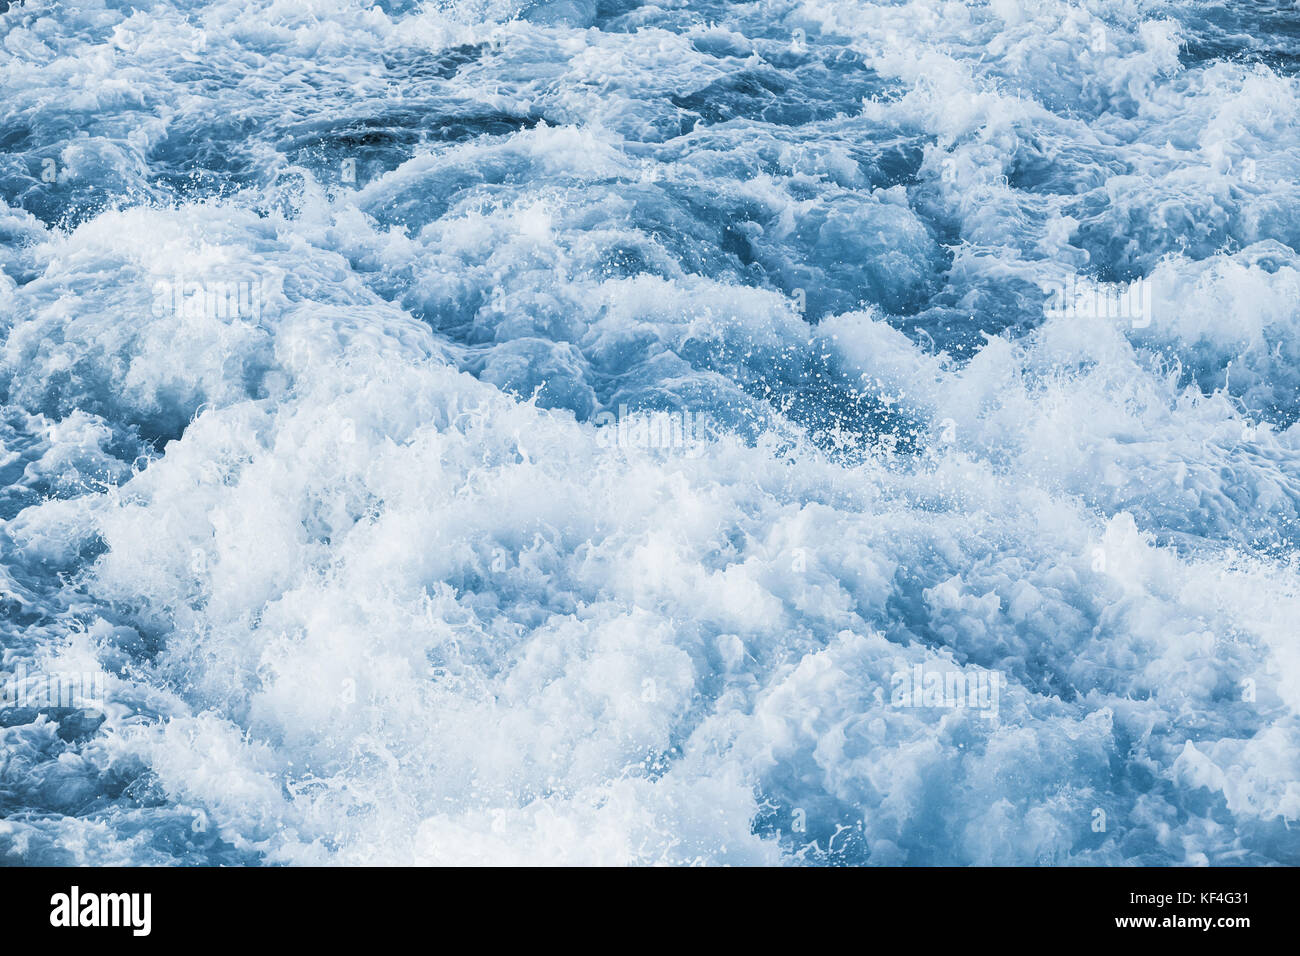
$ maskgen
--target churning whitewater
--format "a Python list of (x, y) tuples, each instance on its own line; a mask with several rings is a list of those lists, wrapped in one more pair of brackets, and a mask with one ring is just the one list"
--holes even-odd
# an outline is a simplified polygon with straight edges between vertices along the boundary
[(452, 0), (430, 3), (355, 0), (26, 0), (0, 12), (0, 856), (4, 864), (1300, 864), (1300, 188), (1300, 13), (1290, 0), (658, 0)]

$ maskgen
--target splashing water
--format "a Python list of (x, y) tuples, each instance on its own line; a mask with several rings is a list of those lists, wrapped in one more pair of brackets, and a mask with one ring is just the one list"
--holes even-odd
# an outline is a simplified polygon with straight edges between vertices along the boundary
[(360, 0), (29, 0), (0, 12), (0, 683), (0, 859), (7, 863), (1300, 864), (1300, 599), (1296, 566), (1300, 473), (1300, 23), (1290, 2), (845, 0), (364, 2)]

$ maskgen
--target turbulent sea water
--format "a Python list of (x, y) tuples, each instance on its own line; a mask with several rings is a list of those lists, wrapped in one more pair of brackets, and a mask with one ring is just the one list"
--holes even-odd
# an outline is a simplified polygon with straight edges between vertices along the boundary
[[(0, 13), (0, 856), (6, 864), (1239, 864), (1300, 863), (1300, 76), (1300, 10), (1291, 2), (708, 0), (401, 3), (354, 0), (29, 0)], [(908, 692), (915, 674), (995, 691), (975, 699)], [(97, 688), (95, 706), (39, 693), (70, 674)], [(656, 410), (687, 429), (641, 428)]]

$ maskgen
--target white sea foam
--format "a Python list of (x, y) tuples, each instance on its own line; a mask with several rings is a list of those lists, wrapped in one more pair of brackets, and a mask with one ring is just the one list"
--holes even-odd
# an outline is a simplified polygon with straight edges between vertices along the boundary
[[(771, 2), (734, 6), (446, 5), (276, 2), (60, 7), (35, 0), (0, 17), (0, 136), (12, 137), (0, 165), (0, 580), (5, 672), (104, 674), (102, 709), (0, 708), (0, 851), (8, 861), (97, 863), (1217, 863), (1300, 862), (1296, 526), (1300, 512), (1297, 78), (1274, 62), (1184, 56), (1205, 25), (1174, 3)], [(997, 708), (892, 701), (897, 674), (952, 673), (973, 688), (997, 674)], [(259, 284), (258, 309), (153, 309), (158, 281)], [(1151, 319), (1049, 308), (1045, 288), (1111, 291), (1149, 281)], [(604, 432), (623, 415), (689, 415), (710, 425), (684, 452)]]

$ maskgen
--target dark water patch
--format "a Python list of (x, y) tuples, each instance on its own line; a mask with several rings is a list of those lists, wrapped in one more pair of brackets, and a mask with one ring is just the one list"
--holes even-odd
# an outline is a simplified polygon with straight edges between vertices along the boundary
[(1167, 4), (1169, 14), (1179, 20), (1183, 28), (1184, 42), (1180, 51), (1180, 59), (1184, 65), (1193, 66), (1217, 60), (1262, 64), (1282, 74), (1293, 75), (1300, 71), (1300, 12), (1291, 0), (1237, 0), (1227, 3), (1198, 1), (1189, 3)]
[(463, 44), (433, 53), (416, 50), (403, 50), (385, 54), (383, 59), (384, 67), (406, 79), (449, 79), (455, 76), (464, 66), (481, 61), (488, 44)]

